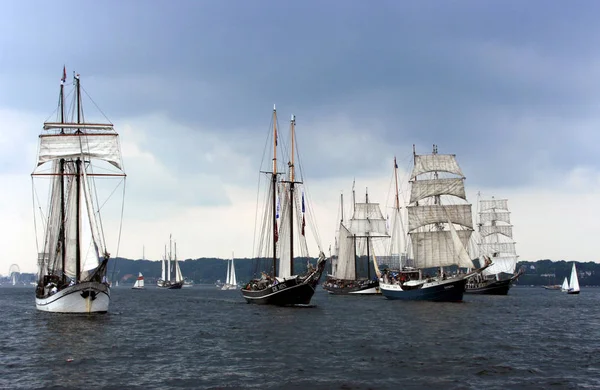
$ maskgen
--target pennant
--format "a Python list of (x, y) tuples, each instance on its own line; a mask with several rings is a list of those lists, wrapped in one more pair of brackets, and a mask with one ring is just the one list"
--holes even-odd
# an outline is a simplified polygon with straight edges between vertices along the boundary
[(62, 82), (64, 83), (66, 80), (66, 66), (63, 66), (63, 74), (61, 79), (61, 83)]
[(276, 219), (279, 219), (279, 215), (280, 207), (279, 197), (277, 198), (276, 211)]
[(305, 211), (304, 193), (303, 191), (302, 193), (302, 213), (306, 212)]
[(274, 228), (274, 238), (275, 242), (278, 242), (278, 232), (277, 223), (275, 223)]
[(394, 163), (396, 170), (398, 168), (397, 161), (396, 163), (396, 158), (394, 158)]
[(302, 221), (302, 229), (301, 233), (304, 237), (305, 233), (305, 218), (303, 214)]

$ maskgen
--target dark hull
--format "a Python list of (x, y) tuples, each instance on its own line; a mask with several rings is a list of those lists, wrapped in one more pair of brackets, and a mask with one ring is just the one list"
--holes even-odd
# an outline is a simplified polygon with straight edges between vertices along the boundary
[(473, 294), (496, 295), (507, 295), (509, 290), (512, 285), (512, 279), (504, 279), (506, 280), (495, 281), (497, 280), (489, 281), (484, 281), (480, 283), (473, 285), (467, 284), (465, 291), (466, 294)]
[(290, 306), (295, 305), (305, 305), (309, 304), (315, 291), (315, 287), (308, 283), (298, 283), (296, 279), (295, 279), (282, 282), (274, 286), (266, 288), (262, 290), (252, 290), (242, 289), (241, 292), (247, 303), (251, 303), (265, 305)]
[(371, 280), (368, 284), (358, 285), (355, 284), (351, 287), (334, 287), (329, 284), (335, 280), (328, 280), (322, 287), (331, 294), (338, 295), (376, 295), (381, 294), (379, 287), (379, 282)]
[(567, 291), (567, 294), (578, 294), (581, 292), (579, 291)]
[(175, 283), (168, 283), (170, 284), (165, 283), (164, 285), (160, 286), (158, 286), (158, 288), (165, 289), (181, 289), (183, 285), (183, 282), (179, 282)]
[(386, 289), (384, 285), (380, 286), (382, 294), (387, 298), (391, 300), (431, 301), (440, 302), (459, 302), (463, 300), (463, 296), (467, 279), (461, 279), (434, 286), (423, 288), (418, 288), (407, 290), (402, 290)]

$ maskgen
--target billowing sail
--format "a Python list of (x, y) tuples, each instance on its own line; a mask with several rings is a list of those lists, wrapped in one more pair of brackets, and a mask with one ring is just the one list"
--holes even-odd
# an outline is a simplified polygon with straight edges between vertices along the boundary
[(225, 284), (230, 284), (231, 278), (230, 266), (230, 262), (228, 260), (227, 263), (227, 272)]
[(415, 155), (414, 167), (411, 176), (411, 180), (424, 173), (441, 172), (445, 172), (457, 175), (462, 177), (464, 176), (456, 160), (455, 155), (449, 155), (439, 154), (424, 155)]
[(231, 263), (231, 269), (230, 284), (235, 286), (236, 285), (237, 285), (236, 273), (235, 272), (234, 258), (232, 258)]
[(569, 289), (569, 283), (567, 277), (565, 277), (563, 282), (561, 286), (561, 291), (568, 291)]
[(510, 213), (508, 210), (508, 203), (507, 199), (479, 199), (479, 218), (478, 229), (481, 241), (478, 243), (480, 259), (485, 256), (489, 257), (492, 261), (492, 265), (483, 271), (483, 275), (495, 275), (503, 273), (510, 274), (514, 274), (518, 258), (516, 251), (515, 243), (512, 238), (512, 234), (513, 230), (510, 224)]
[(417, 180), (412, 183), (411, 192), (410, 203), (413, 203), (429, 197), (441, 195), (452, 195), (466, 200), (466, 195), (464, 185), (464, 178), (445, 178), (443, 179), (421, 180)]
[(354, 203), (354, 211), (352, 219), (348, 223), (348, 229), (357, 236), (362, 237), (368, 236), (371, 237), (388, 237), (387, 230), (386, 221), (382, 213), (378, 203)]
[(38, 165), (54, 160), (81, 158), (86, 161), (93, 159), (106, 161), (118, 168), (122, 170), (122, 163), (118, 135), (115, 131), (111, 133), (94, 134), (84, 133), (52, 134), (46, 134), (40, 135), (40, 141), (38, 157)]
[[(421, 268), (428, 268), (453, 265), (459, 263), (460, 259), (460, 249), (456, 248), (457, 244), (450, 231), (446, 230), (438, 231), (416, 232), (410, 234), (414, 261)], [(461, 244), (466, 248), (472, 231), (468, 230), (455, 230)]]
[(338, 241), (338, 259), (337, 268), (334, 276), (339, 279), (350, 280), (356, 280), (355, 266), (356, 256), (355, 258), (354, 243), (354, 239), (352, 233), (342, 224), (340, 223)]
[(570, 279), (569, 286), (569, 291), (577, 292), (581, 290), (580, 289), (575, 263), (573, 263)]

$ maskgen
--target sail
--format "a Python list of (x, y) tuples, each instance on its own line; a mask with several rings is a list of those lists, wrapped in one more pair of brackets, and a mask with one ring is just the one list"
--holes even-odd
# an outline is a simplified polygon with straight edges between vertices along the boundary
[(513, 274), (515, 270), (518, 258), (518, 256), (514, 255), (503, 255), (495, 257), (490, 256), (490, 260), (493, 261), (491, 265), (483, 271), (483, 275), (495, 275), (501, 273)]
[(561, 290), (564, 291), (568, 291), (569, 289), (569, 283), (567, 278), (566, 276), (561, 286)]
[(179, 263), (176, 259), (175, 262), (175, 282), (180, 282), (184, 280), (179, 264)]
[(164, 282), (166, 279), (166, 269), (165, 265), (166, 259), (163, 258), (161, 261), (161, 278)]
[(515, 242), (513, 240), (513, 230), (510, 224), (510, 213), (508, 209), (507, 199), (479, 199), (479, 216), (478, 229), (481, 240), (477, 243), (480, 257), (487, 256), (492, 260), (492, 265), (483, 271), (483, 275), (496, 275), (501, 273), (514, 274), (518, 259), (516, 252)]
[(410, 203), (413, 203), (429, 197), (443, 195), (451, 195), (466, 200), (466, 195), (464, 185), (464, 178), (444, 178), (442, 179), (420, 180), (412, 181), (411, 190)]
[(339, 279), (350, 280), (356, 280), (355, 263), (354, 238), (351, 232), (342, 224), (340, 224), (338, 239), (338, 256), (337, 267), (335, 271), (334, 276)]
[(290, 205), (291, 201), (288, 186), (281, 185), (281, 190), (280, 194), (281, 206), (280, 220), (278, 237), (279, 265), (277, 276), (281, 278), (291, 276), (293, 271), (291, 267), (290, 257), (291, 255), (290, 218)]
[(231, 263), (231, 271), (230, 284), (235, 286), (236, 285), (237, 285), (236, 273), (235, 272), (234, 258), (232, 258)]
[(381, 211), (378, 203), (355, 203), (353, 217), (348, 223), (348, 230), (357, 236), (362, 237), (368, 236), (371, 237), (388, 237), (387, 230), (387, 223)]
[(230, 267), (230, 263), (228, 259), (227, 264), (227, 271), (225, 284), (230, 284), (231, 276)]
[(507, 199), (487, 199), (483, 200), (480, 200), (479, 204), (479, 208), (480, 212), (483, 212), (489, 210), (494, 210), (498, 209), (503, 210), (508, 210)]
[(77, 181), (74, 176), (70, 176), (67, 180), (68, 196), (66, 202), (66, 216), (64, 225), (65, 237), (65, 259), (64, 274), (71, 278), (77, 278), (77, 249), (78, 245), (77, 238), (78, 228), (77, 230), (78, 218), (77, 204), (78, 202), (77, 192), (78, 190)]
[(38, 156), (38, 166), (46, 162), (56, 160), (81, 158), (85, 160), (95, 159), (106, 161), (118, 168), (122, 170), (122, 162), (118, 136), (117, 132), (109, 133), (93, 134), (85, 133), (51, 134), (44, 134), (40, 135), (40, 142)]
[(480, 235), (484, 237), (495, 234), (500, 234), (508, 238), (512, 238), (512, 225), (488, 225), (484, 226), (480, 226), (479, 231)]
[(139, 276), (138, 277), (134, 283), (134, 288), (143, 288), (144, 286), (144, 281), (143, 276), (141, 272), (139, 272)]
[(458, 224), (467, 228), (472, 228), (473, 226), (471, 207), (471, 204), (462, 204), (458, 205), (431, 205), (407, 206), (409, 231), (411, 232), (418, 228), (429, 224), (450, 222)]
[(99, 266), (100, 262), (98, 251), (98, 247), (100, 243), (100, 235), (97, 231), (98, 227), (98, 222), (95, 216), (93, 202), (92, 202), (89, 179), (87, 175), (85, 164), (82, 164), (82, 176), (81, 180), (82, 188), (82, 197), (81, 202), (82, 206), (81, 237), (81, 256), (82, 262), (81, 266), (82, 274), (80, 280), (87, 280), (89, 275)]
[(573, 263), (570, 279), (569, 287), (569, 291), (580, 291), (580, 288), (575, 263)]
[[(461, 250), (451, 232), (447, 230), (441, 230), (439, 231), (416, 232), (410, 233), (414, 261), (418, 268), (427, 268), (453, 265), (458, 263), (461, 256), (460, 252)], [(455, 232), (463, 248), (467, 247), (472, 230), (456, 230)]]
[(480, 223), (484, 224), (484, 223), (496, 221), (494, 222), (503, 222), (509, 224), (510, 222), (510, 212), (506, 211), (496, 211), (492, 212), (484, 212), (480, 213)]
[(488, 255), (496, 253), (515, 253), (515, 242), (485, 242), (479, 244), (480, 249), (480, 253), (485, 254), (483, 255)]
[(456, 160), (455, 155), (447, 155), (434, 153), (436, 154), (424, 155), (415, 155), (413, 171), (412, 170), (411, 179), (412, 180), (421, 174), (433, 172), (445, 172), (457, 175), (462, 177), (464, 176)]

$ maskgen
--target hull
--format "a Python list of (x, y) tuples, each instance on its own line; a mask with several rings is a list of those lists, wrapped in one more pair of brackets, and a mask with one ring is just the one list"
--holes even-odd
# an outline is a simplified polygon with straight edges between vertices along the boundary
[(60, 313), (107, 313), (110, 301), (110, 289), (107, 284), (95, 282), (83, 282), (65, 288), (50, 296), (41, 298), (36, 297), (36, 308), (41, 311)]
[(251, 303), (265, 305), (289, 306), (296, 305), (308, 305), (315, 291), (315, 287), (309, 283), (298, 283), (297, 279), (291, 279), (261, 290), (256, 290), (242, 289), (242, 294), (247, 303)]
[(341, 283), (336, 283), (337, 280), (333, 279), (329, 279), (322, 287), (331, 294), (336, 295), (376, 295), (381, 294), (378, 281), (369, 281), (361, 285), (361, 284), (354, 283), (349, 287), (339, 287)]
[(163, 289), (180, 289), (182, 288), (184, 283), (182, 282), (165, 282), (162, 284), (158, 284), (157, 287)]
[(228, 285), (226, 284), (221, 287), (221, 290), (236, 290), (239, 288), (235, 285)]
[(575, 291), (574, 291), (570, 290), (572, 291), (567, 291), (567, 294), (579, 294), (580, 292), (579, 290)]
[(137, 290), (141, 290), (145, 288), (143, 287), (139, 287), (135, 286), (137, 287), (132, 287), (132, 289)]
[(465, 291), (466, 294), (473, 294), (496, 295), (507, 295), (509, 290), (512, 285), (512, 279), (504, 279), (506, 280), (495, 281), (485, 281), (481, 283), (467, 284)]
[(400, 284), (390, 284), (380, 283), (380, 289), (385, 297), (392, 300), (417, 300), (443, 302), (459, 302), (463, 300), (463, 296), (467, 279), (463, 278), (459, 279), (449, 279), (441, 281), (436, 281), (429, 283), (424, 283), (421, 287), (403, 290)]

